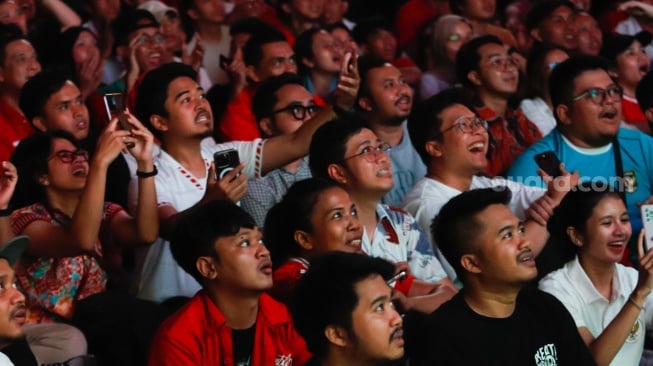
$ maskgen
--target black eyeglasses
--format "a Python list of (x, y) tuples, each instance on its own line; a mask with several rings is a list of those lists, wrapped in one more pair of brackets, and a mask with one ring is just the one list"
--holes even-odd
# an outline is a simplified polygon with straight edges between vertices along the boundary
[(84, 161), (89, 161), (89, 154), (87, 150), (79, 149), (75, 151), (64, 150), (58, 151), (48, 158), (48, 161), (54, 158), (58, 158), (61, 162), (66, 163), (71, 163), (79, 157)]
[(601, 105), (605, 102), (607, 94), (612, 102), (621, 102), (623, 95), (623, 89), (616, 85), (612, 86), (606, 89), (600, 88), (592, 88), (588, 89), (584, 92), (576, 96), (571, 100), (575, 102), (585, 98), (590, 99), (594, 104)]
[(391, 145), (387, 143), (382, 143), (375, 147), (373, 146), (367, 146), (360, 152), (349, 157), (344, 158), (341, 162), (343, 162), (355, 158), (360, 157), (364, 157), (366, 161), (372, 163), (378, 161), (379, 154), (384, 154), (391, 150)]
[(290, 112), (295, 120), (304, 120), (307, 113), (310, 118), (318, 111), (322, 109), (322, 107), (316, 105), (312, 105), (306, 106), (299, 104), (292, 104), (285, 107), (271, 112), (270, 116), (280, 113), (285, 112)]
[(477, 117), (473, 117), (461, 116), (449, 127), (439, 132), (441, 136), (446, 132), (447, 132), (457, 127), (462, 133), (472, 133), (478, 129), (483, 129), (487, 130), (488, 126), (487, 121), (481, 119)]

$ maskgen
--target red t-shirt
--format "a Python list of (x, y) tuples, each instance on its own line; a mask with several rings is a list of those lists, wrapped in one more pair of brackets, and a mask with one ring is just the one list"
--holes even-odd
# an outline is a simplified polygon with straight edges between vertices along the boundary
[(34, 134), (35, 130), (25, 116), (20, 112), (8, 104), (2, 99), (0, 99), (0, 162), (9, 160), (19, 141)]
[(255, 88), (251, 87), (246, 87), (229, 103), (221, 119), (218, 127), (221, 140), (226, 142), (231, 141), (251, 141), (261, 137), (258, 125), (252, 109), (252, 100), (255, 93)]
[(651, 131), (648, 122), (637, 101), (627, 97), (624, 95), (622, 102), (622, 114), (624, 121), (634, 126), (641, 131), (650, 135)]
[(410, 0), (399, 9), (396, 20), (396, 32), (398, 45), (400, 49), (404, 49), (408, 44), (418, 36), (418, 34), (427, 23), (430, 20), (434, 18), (438, 15), (424, 0)]

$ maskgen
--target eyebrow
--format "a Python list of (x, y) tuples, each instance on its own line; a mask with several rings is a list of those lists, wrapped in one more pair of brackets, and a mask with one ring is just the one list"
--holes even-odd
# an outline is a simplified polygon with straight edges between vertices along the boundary
[[(179, 98), (185, 94), (190, 93), (190, 90), (184, 90), (175, 95), (174, 100), (178, 100)], [(204, 91), (202, 87), (200, 86), (199, 86), (194, 90), (197, 90), (202, 92)]]
[(511, 224), (504, 226), (503, 227), (499, 229), (498, 234), (499, 236), (508, 231), (512, 231), (514, 228), (523, 226), (524, 225), (522, 221), (519, 221), (517, 225)]
[(386, 302), (390, 300), (390, 296), (386, 295), (381, 295), (377, 297), (370, 303), (370, 307), (372, 308), (377, 305), (377, 304)]

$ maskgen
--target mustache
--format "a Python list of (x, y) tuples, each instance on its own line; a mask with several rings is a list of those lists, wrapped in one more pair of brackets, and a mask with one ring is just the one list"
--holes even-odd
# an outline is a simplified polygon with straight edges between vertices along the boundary
[(391, 333), (389, 341), (391, 342), (396, 339), (401, 338), (403, 338), (403, 327), (401, 326), (399, 326)]
[(12, 310), (10, 314), (10, 318), (14, 318), (19, 312), (23, 312), (23, 313), (27, 311), (26, 305), (24, 303), (20, 303)]

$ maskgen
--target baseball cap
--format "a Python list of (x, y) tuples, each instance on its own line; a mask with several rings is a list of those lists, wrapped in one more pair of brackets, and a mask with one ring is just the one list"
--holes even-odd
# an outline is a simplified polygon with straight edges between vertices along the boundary
[(30, 241), (29, 237), (25, 235), (20, 235), (22, 236), (17, 236), (11, 239), (4, 244), (0, 250), (0, 258), (4, 258), (12, 265), (18, 261), (21, 257), (23, 253), (29, 245)]
[(603, 44), (600, 53), (601, 56), (615, 64), (617, 56), (629, 48), (634, 41), (638, 41), (644, 47), (650, 44), (653, 39), (653, 35), (646, 31), (642, 31), (634, 35), (612, 34), (608, 34), (604, 36)]
[(120, 14), (113, 24), (114, 30), (114, 35), (118, 44), (123, 45), (127, 44), (127, 39), (130, 34), (140, 29), (152, 27), (158, 28), (159, 24), (152, 13), (143, 9), (136, 9)]
[(174, 13), (176, 15), (180, 15), (177, 9), (169, 6), (162, 2), (157, 0), (148, 0), (138, 6), (138, 9), (142, 9), (150, 12), (154, 17), (158, 23), (161, 23), (165, 16), (170, 13)]
[(575, 7), (570, 1), (564, 0), (549, 0), (540, 2), (533, 6), (527, 16), (525, 24), (528, 30), (531, 30), (538, 27), (541, 22), (548, 17), (557, 9), (562, 6), (566, 6), (573, 11), (576, 12)]

